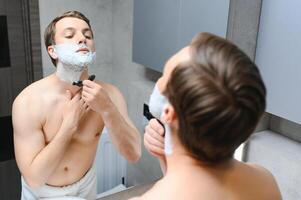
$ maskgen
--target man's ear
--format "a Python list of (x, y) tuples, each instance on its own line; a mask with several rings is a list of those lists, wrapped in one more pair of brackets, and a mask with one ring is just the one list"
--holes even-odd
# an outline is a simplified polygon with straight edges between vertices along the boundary
[(163, 110), (164, 113), (163, 118), (164, 121), (171, 126), (177, 129), (178, 129), (179, 124), (178, 123), (178, 118), (174, 108), (172, 105), (168, 104)]
[(47, 50), (49, 54), (52, 58), (56, 60), (58, 57), (55, 50), (53, 45), (51, 45), (47, 47)]

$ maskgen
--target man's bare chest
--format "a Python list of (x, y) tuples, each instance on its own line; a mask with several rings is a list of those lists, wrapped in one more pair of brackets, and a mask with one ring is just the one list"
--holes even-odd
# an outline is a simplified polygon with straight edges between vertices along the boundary
[[(84, 115), (79, 124), (77, 132), (73, 135), (73, 139), (84, 142), (84, 141), (95, 140), (95, 137), (98, 137), (103, 129), (104, 125), (103, 121), (100, 115), (91, 110), (89, 112)], [(48, 106), (46, 110), (44, 123), (42, 129), (43, 127), (43, 131), (45, 139), (46, 144), (50, 142), (56, 135), (59, 131), (63, 121), (63, 110), (65, 105), (64, 102), (59, 102)]]

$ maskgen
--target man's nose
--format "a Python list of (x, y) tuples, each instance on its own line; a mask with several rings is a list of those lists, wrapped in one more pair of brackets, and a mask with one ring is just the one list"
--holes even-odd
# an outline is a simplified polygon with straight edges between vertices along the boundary
[(85, 45), (86, 41), (86, 37), (81, 33), (80, 32), (77, 36), (77, 44), (81, 44), (84, 43)]

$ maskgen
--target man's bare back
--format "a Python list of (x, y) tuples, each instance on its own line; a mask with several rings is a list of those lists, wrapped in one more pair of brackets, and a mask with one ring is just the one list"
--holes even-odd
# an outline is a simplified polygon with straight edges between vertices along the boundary
[(276, 200), (280, 200), (281, 198), (277, 185), (272, 175), (266, 170), (258, 166), (242, 163), (235, 160), (232, 160), (230, 164), (221, 167), (209, 168), (210, 167), (205, 168), (195, 165), (190, 165), (187, 163), (179, 163), (170, 170), (168, 168), (166, 176), (155, 184), (147, 193), (140, 197), (132, 199), (135, 200), (146, 199), (183, 200), (181, 199), (198, 200), (218, 200), (222, 199), (227, 200), (252, 200), (256, 199), (261, 200), (266, 200), (271, 199)]

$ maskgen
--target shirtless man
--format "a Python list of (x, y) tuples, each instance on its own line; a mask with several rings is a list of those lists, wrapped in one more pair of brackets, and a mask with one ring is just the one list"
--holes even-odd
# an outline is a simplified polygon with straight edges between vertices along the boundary
[(163, 75), (158, 81), (150, 100), (150, 110), (154, 116), (161, 120), (165, 128), (165, 132), (156, 119), (152, 120), (146, 128), (144, 143), (149, 152), (159, 158), (163, 165), (164, 177), (142, 196), (134, 199), (150, 199), (181, 200), (185, 199), (194, 200), (255, 200), (281, 200), (281, 195), (274, 178), (267, 170), (257, 165), (240, 162), (232, 158), (235, 149), (251, 135), (265, 108), (265, 87), (258, 70), (254, 63), (239, 49), (228, 41), (208, 33), (201, 33), (186, 47), (172, 57), (166, 64)]
[[(54, 19), (45, 30), (45, 42), (47, 50), (56, 68), (56, 72), (30, 85), (21, 92), (13, 103), (13, 121), (15, 154), (17, 163), (22, 175), (22, 199), (34, 199), (58, 197), (71, 196), (78, 196), (83, 198), (96, 199), (96, 179), (93, 164), (99, 139), (104, 126), (107, 128), (113, 143), (119, 152), (130, 162), (136, 162), (140, 157), (141, 153), (140, 144), (140, 135), (128, 116), (126, 105), (124, 98), (118, 89), (112, 85), (99, 81), (89, 81), (88, 67), (93, 61), (95, 50), (92, 30), (88, 19), (82, 14), (76, 11), (70, 11)], [(82, 79), (82, 86), (72, 85), (72, 83)]]

